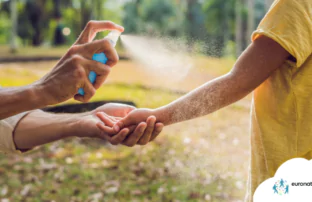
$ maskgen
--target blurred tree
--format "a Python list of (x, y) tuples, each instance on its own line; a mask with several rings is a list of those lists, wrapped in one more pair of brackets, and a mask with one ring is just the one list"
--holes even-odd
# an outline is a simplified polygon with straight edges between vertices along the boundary
[(43, 39), (43, 34), (42, 32), (43, 30), (46, 26), (45, 22), (44, 24), (46, 18), (45, 14), (46, 14), (45, 10), (45, 6), (46, 0), (29, 0), (26, 2), (26, 6), (24, 12), (26, 12), (31, 25), (33, 29), (32, 41), (32, 45), (34, 46), (38, 46), (42, 43)]
[[(21, 39), (24, 45), (32, 45), (37, 46), (43, 43), (50, 44), (54, 42), (56, 29), (58, 26), (58, 33), (61, 30), (60, 25), (67, 27), (70, 31), (70, 35), (66, 36), (66, 43), (70, 44), (73, 43), (85, 25), (90, 19), (104, 20), (111, 20), (117, 23), (120, 23), (121, 15), (122, 12), (119, 4), (114, 0), (94, 0), (90, 1), (80, 0), (13, 0), (17, 2), (18, 18), (17, 16), (18, 21), (17, 32), (19, 39)], [(6, 18), (10, 17), (10, 5), (11, 1), (0, 2), (0, 12), (1, 18), (0, 27), (5, 29), (0, 31), (0, 42), (9, 44), (10, 32), (12, 23), (7, 23)]]
[(56, 46), (65, 44), (66, 40), (64, 35), (63, 33), (63, 29), (64, 27), (62, 23), (62, 16), (60, 6), (61, 6), (60, 2), (61, 4), (60, 0), (54, 0), (54, 17), (56, 20), (57, 24), (55, 28), (54, 35), (54, 37), (53, 44), (56, 45)]
[(242, 12), (243, 4), (242, 0), (236, 0), (235, 8), (236, 12), (235, 20), (236, 34), (235, 33), (236, 39), (236, 56), (239, 57), (243, 50), (243, 36), (242, 32), (243, 30), (243, 25)]
[[(67, 44), (72, 44), (76, 39), (80, 33), (82, 29), (82, 25), (81, 18), (82, 20), (81, 13), (81, 6), (80, 1), (82, 0), (62, 0), (61, 2), (62, 22), (63, 25), (70, 28), (71, 32), (71, 34), (70, 35), (66, 37), (66, 40)], [(56, 27), (57, 26), (57, 22), (53, 21), (50, 23), (54, 24), (50, 26), (52, 26)], [(89, 15), (88, 18), (90, 17)]]
[(61, 1), (59, 0), (55, 0), (53, 1), (54, 3), (54, 17), (57, 18), (61, 17)]
[(139, 7), (140, 7), (141, 0), (137, 0), (133, 2), (129, 2), (124, 5), (124, 10), (125, 14), (123, 18), (123, 24), (125, 28), (125, 31), (129, 33), (138, 33), (140, 28), (144, 27), (143, 26), (142, 20), (140, 17)]
[[(250, 42), (250, 38), (251, 34), (255, 28), (255, 23), (260, 21), (264, 13), (264, 5), (262, 0), (211, 0), (207, 1), (197, 0), (176, 0), (172, 1), (158, 0), (134, 0), (125, 4), (124, 9), (125, 13), (123, 22), (127, 32), (138, 33), (146, 32), (154, 34), (166, 34), (172, 36), (186, 36), (190, 45), (194, 42), (194, 39), (206, 42), (207, 54), (214, 56), (220, 57), (224, 54), (225, 48), (232, 41), (236, 41), (236, 55), (240, 55), (242, 51)], [(244, 5), (247, 4), (248, 8)]]
[(57, 26), (55, 28), (54, 36), (53, 45), (57, 46), (62, 45), (64, 45), (66, 42), (65, 35), (64, 37), (63, 31), (64, 27), (62, 23), (61, 22), (61, 16), (60, 16), (56, 18), (57, 22)]
[(205, 16), (202, 9), (202, 4), (197, 0), (187, 0), (186, 8), (187, 6), (186, 15), (186, 32), (188, 40), (188, 44), (191, 49), (194, 44), (195, 40), (204, 40), (207, 32), (206, 33), (205, 24)]
[[(66, 38), (66, 43), (73, 43), (87, 22), (91, 19), (102, 20), (100, 19), (111, 20), (119, 24), (121, 19), (125, 28), (127, 33), (134, 33), (158, 35), (162, 35), (186, 38), (190, 47), (201, 48), (206, 48), (205, 53), (214, 56), (221, 57), (225, 52), (229, 55), (229, 50), (233, 52), (234, 42), (237, 42), (236, 50), (237, 54), (241, 52), (250, 41), (250, 35), (264, 15), (267, 7), (271, 4), (273, 0), (170, 0), (138, 0), (124, 1), (122, 10), (119, 4), (114, 0), (94, 0), (90, 1), (80, 0), (28, 0), (18, 1), (17, 0), (18, 20), (18, 24), (17, 31), (18, 35), (25, 45), (30, 44), (39, 45), (43, 42), (48, 43), (52, 42), (55, 38), (55, 31), (57, 27), (60, 35), (63, 28), (60, 25), (60, 20), (58, 16), (62, 16), (62, 25), (70, 30), (70, 34)], [(6, 16), (10, 15), (10, 1), (1, 2), (1, 15)], [(7, 31), (0, 31), (0, 39), (7, 39), (11, 34)], [(1, 29), (6, 23), (4, 17), (0, 24)]]
[(213, 51), (209, 51), (209, 54), (215, 56), (219, 57), (223, 55), (223, 50), (227, 43), (234, 35), (234, 28), (235, 6), (235, 0), (212, 0), (208, 1), (205, 1), (203, 9), (205, 14), (205, 23), (209, 37), (208, 41), (209, 45)]
[(80, 4), (81, 14), (81, 25), (80, 29), (83, 30), (87, 23), (90, 19), (91, 15), (91, 7), (90, 2), (93, 2), (91, 1), (80, 0)]
[(11, 20), (8, 14), (4, 12), (0, 12), (0, 19), (1, 17), (0, 24), (0, 44), (7, 44), (9, 42), (10, 36), (10, 32), (7, 31), (11, 29)]
[(260, 20), (261, 21), (265, 14), (267, 10), (266, 10), (264, 1), (262, 0), (255, 0), (255, 12), (256, 24), (259, 24)]
[(17, 44), (16, 40), (17, 34), (17, 19), (18, 15), (17, 10), (17, 4), (16, 0), (11, 0), (10, 2), (11, 18), (11, 39), (10, 46), (11, 52), (16, 52), (17, 48)]
[(91, 11), (92, 10), (90, 18), (94, 20), (102, 20), (104, 19), (103, 15), (104, 17), (104, 6), (106, 2), (106, 0), (93, 0), (93, 2), (91, 6), (92, 7)]
[(182, 13), (180, 8), (177, 3), (179, 1), (155, 0), (147, 0), (143, 1), (139, 0), (131, 1), (124, 5), (125, 14), (123, 19), (123, 23), (125, 27), (127, 32), (136, 33), (142, 32), (159, 35), (160, 34), (165, 34), (171, 36), (177, 36), (183, 33), (183, 20), (181, 17)]
[(183, 30), (182, 23), (177, 17), (179, 14), (179, 10), (177, 5), (173, 1), (161, 0), (151, 0), (147, 1), (144, 1), (144, 3), (142, 3), (142, 13), (143, 21), (146, 23), (147, 27), (146, 31), (156, 34), (164, 34), (172, 36), (178, 36), (182, 31)]
[(247, 2), (248, 8), (247, 13), (248, 11), (248, 23), (247, 27), (246, 42), (247, 45), (250, 44), (250, 38), (255, 28), (255, 1), (253, 0), (248, 0)]

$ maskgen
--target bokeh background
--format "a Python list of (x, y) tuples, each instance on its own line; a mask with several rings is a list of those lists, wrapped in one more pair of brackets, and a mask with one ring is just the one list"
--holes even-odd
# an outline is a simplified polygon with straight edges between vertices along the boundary
[[(121, 60), (113, 69), (107, 81), (97, 92), (91, 102), (104, 101), (132, 102), (139, 107), (156, 108), (172, 101), (200, 85), (229, 71), (240, 54), (250, 43), (250, 36), (274, 0), (94, 0), (0, 0), (0, 83), (1, 87), (23, 86), (38, 80), (50, 70), (71, 45), (89, 20), (111, 20), (124, 26), (126, 34), (175, 38), (184, 43), (190, 53), (193, 66), (185, 78), (169, 85), (163, 79), (152, 74), (131, 58), (120, 42), (117, 47)], [(168, 202), (191, 201), (236, 202), (243, 201), (247, 177), (249, 154), (249, 108), (251, 95), (242, 100), (208, 116), (167, 127), (155, 142), (143, 147), (128, 148), (120, 146), (112, 146), (103, 141), (92, 140), (69, 139), (50, 144), (22, 156), (0, 155), (0, 202), (17, 201), (121, 201), (155, 202), (162, 201)], [(97, 38), (104, 37), (106, 33), (100, 33)], [(77, 103), (70, 99), (66, 104)], [(80, 111), (86, 110), (81, 106)]]

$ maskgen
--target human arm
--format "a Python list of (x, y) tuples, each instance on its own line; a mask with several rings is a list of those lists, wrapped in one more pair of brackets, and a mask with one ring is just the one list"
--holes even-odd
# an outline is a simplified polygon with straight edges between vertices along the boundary
[[(71, 137), (77, 137), (81, 138), (85, 137), (106, 139), (111, 136), (102, 132), (96, 127), (96, 123), (99, 121), (92, 112), (83, 113), (79, 114), (59, 114), (47, 113), (40, 110), (35, 111), (31, 112), (22, 119), (20, 121), (16, 127), (13, 136), (16, 149), (23, 151), (31, 149), (35, 147), (59, 140)], [(129, 131), (128, 129), (124, 129), (118, 133), (114, 138), (121, 138), (127, 135)], [(113, 138), (108, 140), (113, 141)]]
[(157, 121), (164, 123), (164, 125), (168, 125), (206, 115), (235, 102), (243, 98), (257, 87), (263, 82), (277, 69), (281, 66), (290, 55), (282, 46), (268, 37), (263, 36), (255, 40), (239, 58), (230, 72), (225, 75), (211, 81), (194, 90), (182, 97), (165, 106), (153, 110), (145, 109), (140, 109), (132, 112), (125, 118), (118, 122), (118, 127), (114, 129), (118, 132), (118, 128), (122, 128), (125, 126), (134, 125), (146, 119), (146, 117), (153, 115), (157, 117)]
[[(115, 104), (106, 104), (90, 112), (75, 114), (57, 114), (47, 113), (40, 110), (34, 111), (30, 113), (20, 120), (15, 129), (13, 136), (16, 149), (23, 151), (58, 140), (70, 137), (78, 137), (80, 138), (85, 137), (105, 139), (112, 144), (117, 144), (124, 141), (126, 143), (135, 141), (136, 137), (141, 137), (144, 133), (148, 132), (145, 127), (141, 125), (137, 127), (123, 129), (114, 136), (110, 134), (110, 127), (104, 125), (96, 116), (97, 113), (105, 114), (106, 117), (114, 116), (123, 117), (136, 108), (127, 105)], [(105, 133), (95, 125), (101, 123), (102, 127), (106, 128), (109, 132)], [(131, 139), (126, 140), (127, 134), (131, 134)], [(147, 123), (144, 123), (146, 127)]]
[(312, 33), (312, 21), (308, 14), (311, 11), (312, 5), (311, 1), (301, 1), (285, 0), (281, 1), (276, 1), (265, 16), (251, 37), (253, 42), (239, 59), (230, 73), (209, 82), (170, 104), (155, 110), (142, 109), (131, 113), (124, 121), (119, 123), (121, 126), (138, 122), (151, 114), (156, 116), (158, 120), (162, 120), (166, 125), (208, 114), (232, 103), (242, 98), (266, 80), (277, 69), (288, 59), (293, 62), (289, 70), (296, 72), (306, 63), (308, 58), (311, 57), (312, 43), (311, 39)]
[[(50, 72), (38, 81), (27, 86), (11, 88), (0, 88), (0, 120), (20, 113), (22, 112), (45, 107), (45, 106), (59, 103), (67, 100), (73, 97), (77, 100), (84, 102), (87, 102), (94, 94), (96, 89), (100, 87), (105, 80), (110, 71), (110, 67), (114, 66), (118, 60), (118, 56), (115, 50), (107, 39), (104, 39), (92, 42), (97, 32), (105, 30), (116, 30), (123, 31), (122, 27), (111, 22), (105, 21), (90, 21), (76, 42), (60, 60)], [(92, 60), (92, 54), (101, 52), (104, 52), (108, 58), (107, 64), (105, 65)], [(97, 74), (97, 79), (94, 85), (91, 84), (88, 79), (88, 75), (90, 71), (95, 71)], [(76, 95), (80, 87), (84, 88), (86, 92), (85, 96)]]
[[(157, 137), (161, 132), (164, 126), (162, 123), (156, 123), (156, 116), (150, 116), (143, 121), (137, 124), (137, 126), (134, 125), (127, 127), (129, 129), (129, 133), (123, 138), (119, 138), (114, 141), (110, 141), (113, 145), (121, 144), (126, 146), (131, 147), (137, 144), (141, 145), (145, 145), (150, 141), (152, 137)], [(136, 109), (136, 108), (130, 106), (119, 104), (107, 104), (95, 110), (98, 117), (102, 122), (98, 122), (97, 125), (102, 131), (108, 134), (112, 137), (115, 137), (115, 130), (111, 127), (120, 120)]]

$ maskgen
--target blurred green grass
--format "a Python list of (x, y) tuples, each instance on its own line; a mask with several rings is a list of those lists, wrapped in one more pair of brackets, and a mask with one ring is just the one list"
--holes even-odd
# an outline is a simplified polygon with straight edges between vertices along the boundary
[(48, 46), (46, 47), (42, 46), (38, 47), (23, 47), (23, 46), (18, 48), (17, 52), (13, 53), (11, 51), (9, 46), (5, 45), (0, 45), (0, 57), (3, 58), (25, 57), (49, 57), (53, 56), (54, 57), (60, 57), (65, 54), (69, 46), (54, 47), (52, 48)]
[[(35, 58), (44, 57), (59, 57), (59, 58), (65, 54), (69, 48), (69, 46), (60, 46), (56, 47), (46, 46), (33, 47), (29, 46), (22, 46), (17, 48), (16, 52), (12, 53), (10, 47), (7, 45), (0, 45), (0, 58), (5, 58), (30, 57), (37, 57)], [(118, 43), (118, 46), (116, 46), (117, 51), (122, 55), (126, 52), (121, 48), (121, 47)]]
[[(208, 201), (219, 202), (228, 201), (232, 202), (239, 201), (243, 198), (244, 191), (245, 173), (247, 169), (247, 150), (248, 140), (246, 136), (248, 129), (248, 117), (249, 109), (243, 104), (237, 104), (206, 117), (168, 127), (156, 141), (144, 147), (129, 148), (109, 145), (102, 141), (70, 139), (53, 143), (19, 157), (0, 155), (0, 198), (5, 198), (11, 201), (116, 201), (125, 202), (129, 201), (148, 202)], [(168, 103), (182, 95), (170, 91), (152, 88), (142, 88), (140, 83), (127, 83), (126, 78), (123, 83), (110, 83), (103, 86), (98, 90), (92, 101), (101, 100), (129, 100), (134, 102), (140, 107), (146, 107), (155, 108)], [(16, 68), (4, 65), (0, 68), (0, 85), (6, 87), (27, 85), (40, 78), (49, 68), (38, 69), (38, 65), (28, 64), (28, 68)], [(228, 71), (228, 67), (222, 67), (232, 62), (228, 60), (208, 59), (203, 57), (196, 61), (200, 64), (207, 64), (212, 67), (202, 71), (214, 76)], [(220, 69), (214, 68), (218, 64)], [(132, 64), (121, 63), (131, 66)]]

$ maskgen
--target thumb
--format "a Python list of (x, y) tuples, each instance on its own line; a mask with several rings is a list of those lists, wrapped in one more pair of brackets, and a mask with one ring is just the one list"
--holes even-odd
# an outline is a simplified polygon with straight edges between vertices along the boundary
[(129, 113), (136, 109), (136, 107), (129, 105), (124, 105), (125, 107), (125, 112), (124, 116), (128, 115)]
[(136, 121), (135, 117), (130, 114), (129, 115), (125, 117), (119, 121), (115, 124), (114, 123), (113, 130), (114, 128), (115, 132), (119, 132), (122, 129), (126, 127), (132, 125), (136, 125), (137, 123), (137, 119)]

